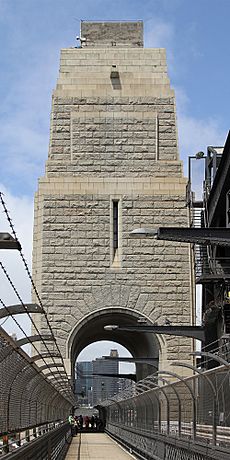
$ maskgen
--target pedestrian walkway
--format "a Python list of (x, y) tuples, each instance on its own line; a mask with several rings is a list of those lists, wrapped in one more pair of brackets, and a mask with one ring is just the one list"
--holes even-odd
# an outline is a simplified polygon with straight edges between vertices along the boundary
[(66, 456), (65, 460), (106, 460), (130, 460), (135, 458), (128, 453), (107, 435), (103, 433), (81, 433), (74, 437), (73, 438), (70, 447)]

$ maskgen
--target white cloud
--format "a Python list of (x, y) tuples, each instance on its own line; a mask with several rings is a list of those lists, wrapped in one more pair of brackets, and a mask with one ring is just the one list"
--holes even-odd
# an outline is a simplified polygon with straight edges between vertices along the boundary
[(224, 145), (226, 134), (222, 129), (218, 120), (212, 117), (209, 117), (205, 119), (197, 119), (187, 114), (179, 113), (178, 117), (179, 125), (179, 131), (180, 145), (182, 152), (190, 155), (194, 155), (201, 150), (205, 152), (208, 145), (216, 146), (220, 146)]
[(155, 18), (145, 22), (145, 47), (164, 48), (169, 48), (172, 43), (174, 36), (174, 28), (172, 23), (166, 22), (160, 19)]
[(178, 87), (174, 85), (174, 89), (176, 96), (176, 100), (177, 112), (180, 113), (186, 112), (188, 109), (189, 104), (190, 102), (189, 98), (184, 89), (185, 88), (179, 87)]
[[(52, 91), (58, 71), (59, 54), (58, 45), (50, 43), (46, 48), (35, 48), (33, 57), (29, 56), (22, 58), (22, 62), (16, 63), (14, 69), (17, 78), (10, 79), (8, 90), (2, 95), (1, 106), (1, 110), (2, 114), (0, 128), (2, 177), (6, 177), (15, 178), (15, 186), (20, 187), (26, 191), (25, 184), (27, 184), (27, 194), (34, 190), (34, 185), (37, 179), (44, 172), (44, 165), (48, 152), (49, 130)], [(12, 190), (16, 193), (16, 187), (11, 183)]]
[(145, 30), (144, 37), (145, 35), (145, 47), (156, 48), (165, 48), (167, 55), (167, 65), (172, 75), (177, 73), (177, 68), (175, 64), (175, 58), (173, 50), (175, 42), (175, 33), (174, 24), (171, 22), (165, 21), (159, 18), (154, 17), (146, 21), (144, 26)]
[[(31, 267), (32, 243), (33, 209), (33, 201), (25, 197), (20, 197), (12, 195), (5, 187), (0, 184), (0, 189), (4, 194), (4, 200), (8, 209), (18, 237), (23, 249), (23, 253), (30, 267)], [(1, 250), (0, 259), (10, 276), (24, 303), (31, 301), (31, 285), (19, 254), (17, 250)], [(2, 270), (0, 269), (1, 298), (6, 305), (16, 304), (20, 303), (18, 299), (6, 278)], [(4, 325), (8, 333), (16, 332), (18, 337), (23, 336), (12, 319), (8, 319)], [(30, 331), (30, 322), (26, 316), (27, 315), (19, 315), (17, 318), (19, 322), (28, 334)], [(2, 208), (1, 209), (2, 218), (1, 221), (1, 232), (7, 232), (12, 233)]]
[[(202, 151), (206, 156), (208, 146), (224, 146), (226, 134), (221, 129), (217, 120), (211, 118), (203, 119), (196, 119), (190, 116), (184, 115), (179, 116), (179, 132), (181, 159), (184, 160), (184, 166), (186, 176), (187, 174), (187, 159), (188, 155), (194, 156), (197, 152)], [(205, 164), (204, 160), (192, 160), (191, 165), (191, 173), (192, 189), (196, 195), (196, 199), (203, 199), (203, 183), (205, 175)]]
[(206, 117), (196, 117), (192, 115), (190, 110), (192, 105), (190, 100), (184, 89), (180, 87), (175, 88), (176, 97), (177, 113), (178, 123), (179, 141), (181, 158), (184, 160), (190, 155), (194, 155), (199, 151), (203, 151), (206, 153), (207, 146), (223, 146), (226, 138), (226, 133), (221, 126), (220, 120), (216, 117), (211, 115)]
[[(202, 151), (206, 155), (208, 145), (209, 146), (224, 146), (226, 135), (227, 133), (222, 129), (220, 121), (211, 115), (205, 118), (197, 118), (191, 115), (189, 111), (191, 105), (188, 96), (182, 88), (176, 88), (177, 113), (178, 123), (179, 151), (181, 160), (183, 160), (185, 177), (188, 175), (188, 156), (195, 156), (197, 152)], [(202, 199), (203, 195), (203, 184), (205, 172), (204, 170), (205, 166), (204, 160), (190, 162), (190, 176), (192, 184), (192, 189), (195, 193), (196, 199)]]
[(45, 153), (47, 157), (47, 136), (34, 127), (28, 125), (29, 116), (27, 114), (26, 119), (23, 115), (18, 117), (17, 116), (8, 121), (2, 122), (0, 129), (0, 135), (2, 144), (6, 147), (6, 154), (2, 156), (2, 165), (6, 171), (12, 175), (15, 174), (30, 183), (30, 176), (32, 175), (31, 179), (34, 181), (34, 173), (41, 165), (42, 159), (44, 162)]

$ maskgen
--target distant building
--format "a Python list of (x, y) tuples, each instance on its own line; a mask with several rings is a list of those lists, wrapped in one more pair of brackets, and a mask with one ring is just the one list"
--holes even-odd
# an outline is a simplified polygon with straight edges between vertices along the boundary
[(86, 361), (84, 362), (77, 362), (76, 364), (75, 377), (75, 391), (78, 398), (79, 403), (82, 405), (88, 406), (92, 406), (93, 405), (92, 396), (92, 392), (93, 378), (92, 376), (93, 366), (91, 361)]
[(120, 378), (118, 384), (119, 392), (123, 391), (131, 387), (134, 388), (135, 386), (135, 385), (134, 381), (126, 378)]
[[(111, 361), (104, 358), (106, 357), (101, 357), (91, 361), (77, 362), (75, 372), (75, 392), (78, 398), (79, 404), (85, 406), (93, 406), (102, 400), (114, 396), (122, 386), (123, 389), (126, 385), (123, 381), (124, 379), (119, 379), (117, 376), (111, 377), (96, 375), (93, 374), (119, 374), (119, 365), (118, 361)], [(119, 355), (117, 349), (110, 349), (110, 357), (118, 357)]]
[[(106, 360), (104, 356), (100, 358), (95, 358), (97, 359), (92, 362), (93, 368), (93, 405), (97, 404), (100, 401), (112, 397), (118, 392), (119, 388), (119, 378), (115, 376), (113, 377), (109, 377), (97, 375), (94, 374), (115, 374), (115, 375), (119, 373), (119, 361)], [(110, 351), (110, 357), (118, 357), (118, 351), (114, 349)]]

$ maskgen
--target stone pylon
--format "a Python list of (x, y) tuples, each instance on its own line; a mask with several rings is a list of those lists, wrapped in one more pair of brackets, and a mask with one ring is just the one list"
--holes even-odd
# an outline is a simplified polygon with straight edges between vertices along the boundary
[[(35, 213), (33, 267), (34, 278), (64, 358), (68, 372), (73, 371), (75, 359), (84, 347), (97, 340), (113, 340), (127, 347), (134, 357), (155, 357), (157, 366), (166, 368), (173, 359), (187, 360), (192, 345), (190, 339), (150, 334), (111, 332), (104, 330), (105, 324), (138, 325), (140, 320), (161, 325), (165, 324), (166, 318), (173, 324), (192, 324), (192, 284), (189, 247), (185, 244), (156, 241), (152, 239), (132, 239), (128, 233), (133, 229), (143, 226), (155, 228), (161, 226), (188, 226), (188, 218), (185, 198), (186, 184), (178, 154), (175, 101), (167, 73), (165, 49), (143, 49), (143, 22), (83, 22), (81, 24), (80, 47), (62, 50), (59, 76), (56, 88), (53, 92), (49, 154), (44, 177), (40, 179), (35, 199)], [(137, 367), (139, 378), (152, 371), (151, 367), (139, 364)]]

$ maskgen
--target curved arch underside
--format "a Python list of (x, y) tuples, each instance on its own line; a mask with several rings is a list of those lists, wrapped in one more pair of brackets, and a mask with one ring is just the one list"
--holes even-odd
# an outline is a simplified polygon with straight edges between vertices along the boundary
[[(96, 311), (82, 320), (74, 329), (71, 334), (68, 341), (68, 355), (71, 361), (72, 367), (72, 375), (74, 375), (74, 365), (77, 358), (81, 351), (88, 345), (97, 341), (105, 340), (117, 342), (128, 350), (134, 358), (140, 358), (145, 357), (158, 358), (160, 346), (156, 335), (148, 333), (128, 332), (116, 330), (112, 331), (106, 331), (103, 327), (109, 324), (116, 324), (120, 326), (130, 325), (137, 326), (138, 324), (137, 320), (144, 317), (137, 312), (125, 309), (114, 308), (112, 309), (105, 309)], [(136, 364), (137, 380), (141, 379), (152, 373), (157, 369), (147, 363)], [(146, 324), (152, 324), (148, 320)]]

